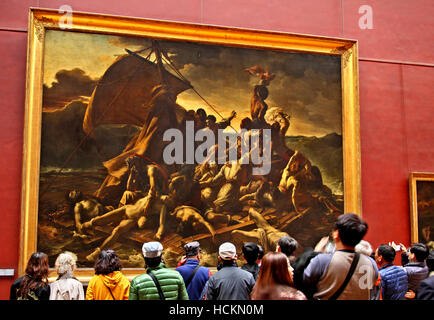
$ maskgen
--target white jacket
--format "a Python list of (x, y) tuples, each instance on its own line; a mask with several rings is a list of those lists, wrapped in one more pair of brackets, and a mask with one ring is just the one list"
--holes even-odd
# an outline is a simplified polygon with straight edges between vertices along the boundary
[(50, 300), (84, 300), (84, 293), (83, 286), (81, 282), (73, 278), (67, 278), (65, 279), (61, 278), (50, 284)]

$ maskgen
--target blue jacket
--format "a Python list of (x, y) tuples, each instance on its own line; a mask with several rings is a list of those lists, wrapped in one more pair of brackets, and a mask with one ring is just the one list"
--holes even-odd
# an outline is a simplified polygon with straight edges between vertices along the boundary
[[(187, 292), (190, 300), (199, 300), (204, 287), (210, 276), (210, 271), (205, 267), (200, 266), (190, 283), (187, 287)], [(176, 269), (181, 275), (186, 283), (189, 278), (198, 264), (199, 266), (199, 261), (196, 259), (187, 259), (184, 265), (180, 266)]]
[(383, 300), (404, 300), (404, 297), (408, 289), (408, 281), (407, 274), (403, 267), (393, 265), (392, 263), (383, 266), (379, 270), (381, 276), (382, 284), (382, 296)]

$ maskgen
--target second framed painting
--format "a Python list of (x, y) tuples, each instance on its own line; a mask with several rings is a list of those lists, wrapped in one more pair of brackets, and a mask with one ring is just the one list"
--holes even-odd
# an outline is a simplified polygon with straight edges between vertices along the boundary
[(432, 249), (434, 245), (434, 173), (423, 172), (414, 172), (410, 174), (409, 180), (411, 227), (411, 239), (412, 243), (423, 243), (428, 245)]
[(168, 267), (175, 267), (183, 254), (183, 244), (193, 240), (199, 241), (202, 249), (202, 265), (216, 267), (218, 246), (225, 241), (233, 242), (240, 251), (243, 242), (257, 242), (267, 251), (274, 250), (279, 236), (288, 235), (295, 238), (302, 248), (314, 246), (320, 238), (330, 233), (336, 216), (348, 212), (361, 213), (357, 42), (349, 40), (229, 28), (81, 13), (73, 13), (68, 30), (61, 26), (61, 14), (53, 10), (30, 10), (24, 162), (21, 272), (31, 253), (36, 250), (47, 252), (51, 268), (58, 254), (64, 251), (74, 252), (78, 258), (78, 275), (84, 280), (91, 275), (94, 262), (102, 249), (115, 249), (127, 274), (132, 277), (143, 268), (142, 243), (159, 240), (164, 246), (164, 259)]

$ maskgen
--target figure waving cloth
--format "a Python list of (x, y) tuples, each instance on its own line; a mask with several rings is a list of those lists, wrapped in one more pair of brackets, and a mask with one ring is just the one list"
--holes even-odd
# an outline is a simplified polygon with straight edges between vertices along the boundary
[(253, 128), (257, 128), (258, 129), (263, 128), (268, 126), (264, 118), (268, 108), (267, 104), (264, 99), (267, 99), (269, 93), (267, 87), (273, 79), (274, 79), (275, 75), (270, 73), (268, 70), (264, 70), (261, 66), (255, 66), (245, 69), (244, 71), (249, 74), (254, 76), (258, 76), (260, 80), (260, 84), (255, 86), (252, 93), (251, 104), (251, 115), (253, 124)]

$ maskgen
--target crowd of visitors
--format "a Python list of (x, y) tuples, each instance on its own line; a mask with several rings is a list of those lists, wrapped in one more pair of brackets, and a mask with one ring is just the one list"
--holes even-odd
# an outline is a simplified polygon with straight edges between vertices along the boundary
[[(95, 273), (89, 282), (85, 293), (81, 282), (74, 277), (77, 258), (72, 252), (60, 253), (55, 263), (58, 279), (50, 284), (48, 282), (48, 259), (46, 254), (39, 252), (33, 253), (28, 262), (25, 275), (15, 280), (11, 287), (10, 300), (154, 300), (305, 300), (310, 299), (333, 300), (400, 300), (411, 299), (434, 300), (434, 252), (429, 250), (425, 244), (416, 243), (407, 249), (404, 245), (382, 244), (374, 251), (369, 243), (363, 240), (368, 228), (368, 224), (356, 214), (348, 213), (338, 217), (333, 230), (329, 236), (321, 239), (314, 249), (308, 249), (298, 257), (294, 255), (298, 246), (297, 240), (285, 235), (280, 239), (274, 252), (265, 252), (261, 246), (252, 242), (245, 243), (241, 248), (243, 262), (238, 258), (236, 246), (228, 241), (219, 245), (217, 272), (213, 272), (200, 264), (201, 258), (200, 242), (194, 241), (184, 245), (185, 255), (180, 261), (176, 269), (166, 267), (163, 257), (163, 245), (158, 242), (148, 242), (143, 244), (142, 251), (145, 263), (146, 272), (129, 281), (121, 271), (122, 267), (119, 258), (114, 250), (101, 250), (94, 266)], [(401, 251), (401, 266), (394, 263), (397, 251)]]

